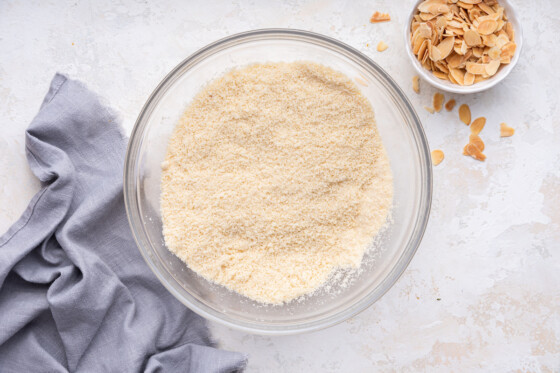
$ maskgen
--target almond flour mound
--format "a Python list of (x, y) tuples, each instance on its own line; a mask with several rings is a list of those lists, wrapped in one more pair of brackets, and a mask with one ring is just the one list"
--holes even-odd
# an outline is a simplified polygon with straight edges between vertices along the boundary
[(232, 71), (212, 82), (196, 96), (183, 115), (171, 136), (163, 169), (161, 187), (161, 204), (165, 242), (170, 250), (201, 276), (259, 302), (277, 304), (289, 301), (318, 289), (338, 269), (359, 268), (365, 250), (386, 221), (392, 201), (392, 175), (383, 145), (378, 134), (371, 105), (351, 80), (342, 74), (319, 64), (304, 62), (258, 64)]

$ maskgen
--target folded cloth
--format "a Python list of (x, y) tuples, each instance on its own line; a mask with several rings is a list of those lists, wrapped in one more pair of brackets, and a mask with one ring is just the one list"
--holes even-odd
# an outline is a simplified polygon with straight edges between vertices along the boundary
[(27, 130), (26, 137), (27, 156), (31, 169), (44, 185), (22, 216), (0, 239), (0, 372), (61, 372), (72, 371), (95, 372), (229, 372), (242, 370), (247, 358), (238, 353), (224, 351), (213, 348), (204, 320), (177, 301), (157, 280), (145, 263), (134, 243), (125, 213), (122, 189), (122, 174), (126, 143), (116, 115), (101, 104), (98, 98), (82, 84), (57, 73), (53, 80), (39, 112)]

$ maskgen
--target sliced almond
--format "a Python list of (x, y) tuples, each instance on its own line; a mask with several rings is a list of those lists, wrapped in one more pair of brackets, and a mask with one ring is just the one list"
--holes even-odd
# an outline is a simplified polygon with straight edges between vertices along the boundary
[(378, 52), (382, 52), (385, 51), (388, 47), (388, 46), (385, 42), (381, 41), (380, 41), (377, 46), (377, 50)]
[(453, 83), (458, 85), (459, 84), (454, 78), (451, 74), (450, 72), (447, 76), (447, 79)]
[(495, 46), (500, 49), (510, 42), (510, 40), (507, 35), (508, 34), (500, 34), (496, 39), (496, 41)]
[(470, 9), (474, 6), (473, 5), (463, 1), (457, 1), (457, 5), (464, 9)]
[(426, 21), (433, 19), (437, 17), (437, 14), (425, 13), (420, 13), (419, 15), (421, 20)]
[(432, 28), (426, 23), (421, 23), (418, 28), (418, 32), (420, 37), (428, 39), (431, 38), (432, 34)]
[(507, 22), (505, 22), (501, 19), (500, 19), (496, 22), (498, 22), (498, 27), (497, 25), (496, 31), (501, 31), (504, 27), (506, 23)]
[(495, 46), (497, 41), (497, 36), (494, 34), (490, 34), (492, 35), (482, 35), (482, 42), (484, 46), (491, 47)]
[(443, 151), (439, 150), (434, 150), (431, 152), (432, 164), (435, 166), (439, 165), (443, 160), (444, 159), (444, 155)]
[(447, 66), (446, 65), (445, 60), (441, 60), (436, 62), (435, 61), (435, 65), (437, 69), (446, 74), (450, 73), (449, 72), (449, 70)]
[(484, 117), (479, 117), (472, 121), (472, 124), (470, 125), (471, 133), (478, 135), (484, 127), (486, 122), (486, 118)]
[(460, 45), (459, 46), (455, 45), (454, 48), (454, 50), (457, 54), (464, 55), (467, 53), (468, 49), (468, 47), (464, 40), (462, 40)]
[(428, 111), (429, 113), (434, 114), (434, 109), (430, 107), (426, 106), (424, 106), (424, 109)]
[(447, 111), (451, 111), (454, 107), (456, 103), (455, 99), (451, 99), (445, 104), (445, 108)]
[(510, 127), (505, 123), (501, 123), (500, 126), (500, 136), (503, 137), (509, 137), (513, 136), (515, 132), (514, 128)]
[(493, 60), (500, 60), (501, 58), (501, 52), (500, 48), (496, 47), (492, 47), (488, 52), (488, 56)]
[(466, 104), (462, 104), (459, 108), (459, 116), (460, 120), (468, 126), (471, 122), (471, 114), (469, 106)]
[(440, 93), (435, 93), (433, 97), (433, 107), (436, 112), (440, 112), (443, 106), (444, 99), (444, 95)]
[(481, 75), (475, 75), (474, 82), (475, 84), (483, 81), (487, 79), (487, 78)]
[(437, 15), (449, 12), (449, 7), (443, 2), (435, 0), (428, 0), (423, 2), (418, 5), (418, 10), (421, 12), (425, 13), (429, 13)]
[(515, 52), (516, 48), (516, 44), (513, 42), (509, 42), (501, 48), (501, 57), (504, 58), (512, 58)]
[(429, 48), (429, 57), (431, 61), (437, 61), (441, 59), (441, 53), (438, 48), (433, 45), (430, 45)]
[(468, 62), (466, 64), (466, 69), (468, 73), (479, 75), (486, 74), (486, 64)]
[(447, 21), (445, 17), (444, 16), (440, 16), (436, 19), (436, 23), (435, 24), (438, 29), (442, 29), (446, 27), (447, 25)]
[(447, 21), (447, 26), (451, 28), (455, 28), (462, 29), (464, 21), (459, 21), (454, 19), (448, 22)]
[(492, 20), (490, 19), (480, 21), (477, 27), (477, 31), (481, 34), (483, 35), (487, 35), (491, 34), (496, 31), (498, 25), (497, 21)]
[(515, 39), (515, 35), (512, 24), (509, 22), (507, 22), (504, 28), (508, 36), (509, 40), (513, 40), (512, 41)]
[(482, 2), (478, 4), (478, 7), (483, 11), (489, 15), (495, 13), (495, 12), (490, 6), (483, 2)]
[(461, 69), (456, 69), (450, 68), (450, 74), (459, 85), (464, 85), (464, 71)]
[(502, 64), (509, 64), (511, 61), (512, 60), (508, 57), (502, 58), (504, 57), (500, 58), (501, 65)]
[(482, 44), (482, 40), (481, 37), (477, 31), (469, 29), (469, 30), (464, 33), (463, 37), (466, 44), (470, 47), (478, 46), (478, 45)]
[(426, 51), (428, 47), (428, 44), (429, 40), (427, 39), (425, 39), (421, 45), (419, 49), (417, 54), (418, 60), (422, 60)]
[(476, 19), (482, 15), (482, 11), (477, 7), (473, 7), (472, 9), (468, 10), (468, 15), (471, 22), (475, 21)]
[(484, 151), (485, 147), (485, 145), (481, 138), (476, 134), (470, 134), (469, 137), (469, 143), (477, 147), (481, 152)]
[(419, 76), (413, 76), (412, 81), (412, 85), (413, 89), (417, 94), (420, 93)]
[(472, 48), (473, 54), (474, 56), (478, 58), (482, 57), (483, 52), (483, 48), (479, 48), (481, 47), (477, 48)]
[(446, 60), (447, 62), (448, 68), (457, 68), (461, 66), (463, 56), (454, 52), (448, 56)]
[(433, 75), (438, 78), (444, 80), (449, 80), (448, 74), (444, 73), (440, 71), (433, 71)]
[(438, 44), (437, 49), (439, 52), (438, 59), (433, 59), (433, 61), (437, 61), (445, 58), (450, 54), (453, 49), (455, 38), (453, 37), (449, 37), (444, 39), (443, 39), (439, 45)]
[(420, 49), (423, 44), (427, 39), (423, 38), (418, 34), (417, 34), (415, 38), (413, 35), (412, 46), (412, 50), (414, 54), (418, 55)]
[(498, 60), (492, 60), (485, 65), (486, 74), (490, 76), (493, 76), (497, 71), (500, 65), (500, 61)]
[[(486, 54), (484, 54), (477, 62), (477, 63), (484, 64), (488, 64), (491, 60), (491, 58)], [(485, 72), (484, 71), (483, 75), (487, 75), (487, 73)], [(486, 66), (485, 65), (485, 69), (486, 71)]]
[(468, 155), (475, 159), (481, 161), (485, 161), (486, 157), (474, 144), (470, 143), (468, 144), (467, 144), (464, 150), (465, 153), (466, 151), (466, 155)]
[(370, 22), (373, 23), (386, 22), (391, 20), (390, 15), (387, 13), (381, 13), (377, 11), (373, 13), (373, 14), (370, 18)]
[(464, 76), (464, 85), (468, 86), (474, 84), (475, 79), (475, 75), (468, 72), (466, 72)]

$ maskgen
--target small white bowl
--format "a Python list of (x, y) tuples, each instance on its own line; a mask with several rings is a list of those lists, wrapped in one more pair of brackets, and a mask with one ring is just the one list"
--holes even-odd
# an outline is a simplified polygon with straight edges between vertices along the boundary
[(514, 56), (509, 64), (501, 66), (498, 72), (492, 77), (488, 79), (470, 86), (460, 86), (449, 81), (440, 79), (434, 76), (432, 72), (425, 69), (413, 54), (410, 39), (410, 28), (413, 17), (417, 11), (417, 6), (424, 0), (417, 0), (408, 17), (404, 28), (405, 44), (406, 51), (412, 64), (422, 79), (426, 81), (433, 86), (445, 91), (461, 94), (466, 94), (480, 92), (489, 89), (504, 79), (514, 68), (519, 58), (522, 49), (523, 37), (522, 27), (512, 5), (506, 0), (498, 0), (500, 5), (503, 6), (508, 19), (512, 23), (515, 33), (515, 42), (517, 46)]

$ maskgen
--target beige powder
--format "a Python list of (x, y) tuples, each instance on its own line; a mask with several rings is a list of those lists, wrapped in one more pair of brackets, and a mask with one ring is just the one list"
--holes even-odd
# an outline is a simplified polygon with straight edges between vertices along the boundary
[(276, 304), (289, 301), (316, 290), (339, 268), (358, 268), (367, 247), (386, 221), (392, 201), (392, 175), (385, 152), (377, 131), (371, 105), (349, 78), (331, 69), (312, 62), (258, 64), (232, 71), (209, 84), (189, 105), (171, 137), (163, 166), (161, 203), (165, 240), (169, 249), (201, 276), (259, 302)]

